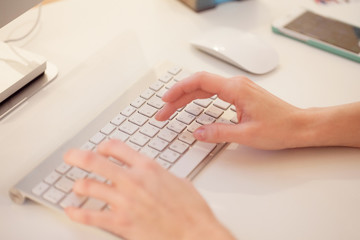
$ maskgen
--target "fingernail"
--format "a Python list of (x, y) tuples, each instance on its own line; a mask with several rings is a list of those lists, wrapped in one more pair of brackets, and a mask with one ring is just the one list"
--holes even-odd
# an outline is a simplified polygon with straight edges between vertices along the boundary
[(205, 135), (205, 129), (201, 127), (199, 129), (195, 130), (194, 135), (196, 139), (201, 140), (205, 140), (206, 136)]
[(166, 91), (161, 98), (165, 103), (165, 99), (166, 100), (168, 93), (169, 95), (169, 91)]
[(161, 109), (155, 114), (155, 118), (156, 120), (160, 120), (161, 118), (161, 114), (162, 116), (163, 109)]

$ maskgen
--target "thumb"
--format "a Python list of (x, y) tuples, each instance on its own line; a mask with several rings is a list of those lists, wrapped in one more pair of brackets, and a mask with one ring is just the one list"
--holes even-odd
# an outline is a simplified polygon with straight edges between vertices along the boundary
[(215, 123), (211, 124), (202, 126), (195, 130), (193, 134), (196, 139), (201, 141), (218, 143), (219, 142), (237, 142), (240, 140), (241, 134), (240, 130), (239, 125), (226, 124), (222, 123)]

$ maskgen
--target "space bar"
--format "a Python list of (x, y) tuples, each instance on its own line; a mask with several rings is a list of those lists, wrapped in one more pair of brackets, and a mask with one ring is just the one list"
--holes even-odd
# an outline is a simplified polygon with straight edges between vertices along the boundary
[(216, 146), (216, 144), (214, 143), (209, 143), (197, 141), (172, 167), (169, 171), (175, 175), (179, 177), (184, 178), (188, 176), (208, 155)]

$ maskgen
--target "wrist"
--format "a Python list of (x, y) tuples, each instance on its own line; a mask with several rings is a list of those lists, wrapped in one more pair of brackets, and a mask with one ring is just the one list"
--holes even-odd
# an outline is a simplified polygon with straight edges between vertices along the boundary
[(345, 105), (332, 107), (316, 108), (300, 109), (294, 117), (295, 121), (296, 143), (294, 147), (327, 146), (339, 146), (360, 147), (360, 142), (358, 134), (360, 131), (358, 124), (354, 124), (360, 119), (360, 115), (359, 111), (354, 111), (354, 107), (358, 105), (349, 104)]
[(296, 113), (294, 117), (295, 121), (294, 128), (295, 134), (295, 140), (294, 147), (301, 147), (320, 146), (326, 144), (323, 139), (322, 132), (326, 132), (324, 129), (324, 121), (326, 122), (322, 113), (322, 109), (318, 108), (309, 108), (307, 109), (301, 109)]

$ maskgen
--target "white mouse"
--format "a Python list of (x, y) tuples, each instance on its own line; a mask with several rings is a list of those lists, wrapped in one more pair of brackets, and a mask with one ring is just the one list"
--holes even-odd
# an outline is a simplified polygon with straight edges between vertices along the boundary
[(274, 48), (272, 47), (260, 38), (253, 34), (235, 29), (227, 28), (220, 28), (204, 34), (198, 39), (191, 41), (191, 44), (200, 50), (205, 52), (237, 67), (246, 71), (256, 74), (264, 74), (276, 68), (278, 64), (278, 55)]

